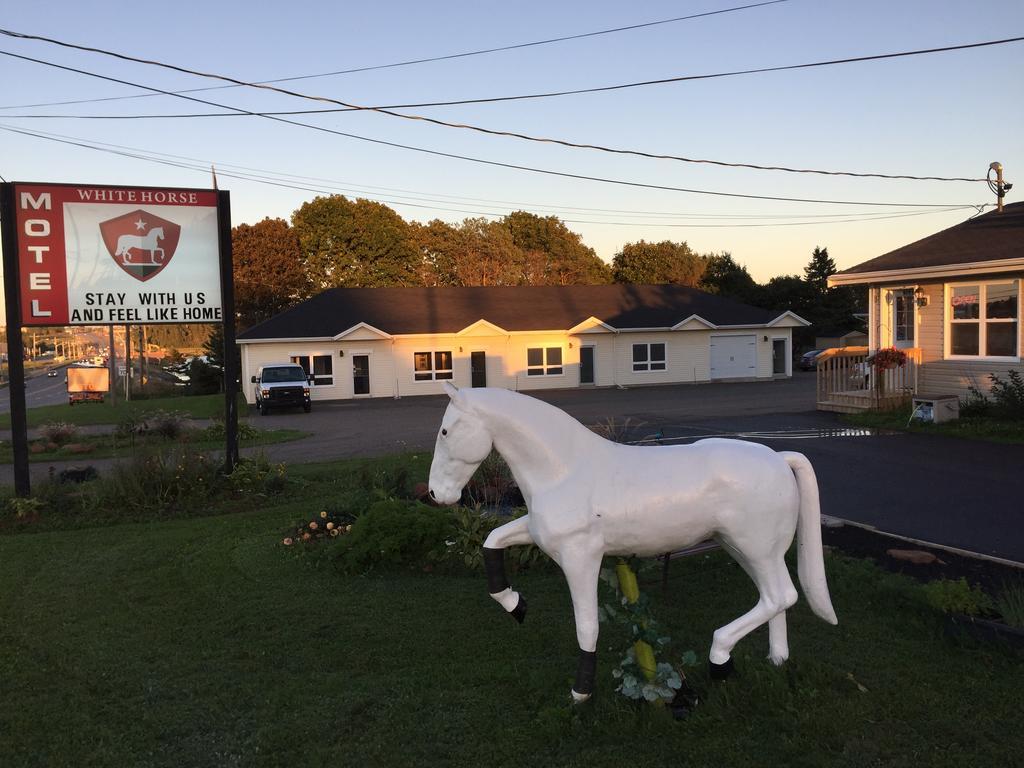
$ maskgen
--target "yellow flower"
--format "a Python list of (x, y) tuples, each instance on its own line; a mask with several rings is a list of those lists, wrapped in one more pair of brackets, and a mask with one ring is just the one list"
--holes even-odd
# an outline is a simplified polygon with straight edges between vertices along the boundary
[(309, 526), (310, 530), (316, 530), (318, 529), (318, 525), (316, 521), (310, 521)]
[(328, 522), (326, 526), (327, 530), (334, 530), (336, 525), (332, 522)]
[(335, 528), (336, 529), (331, 529), (330, 534), (333, 537), (339, 535), (339, 529)]
[(352, 525), (350, 524), (348, 525), (346, 525), (345, 530), (346, 532), (350, 532), (352, 528)]
[(327, 511), (321, 511), (320, 513), (320, 517), (323, 519), (327, 518), (328, 514)]

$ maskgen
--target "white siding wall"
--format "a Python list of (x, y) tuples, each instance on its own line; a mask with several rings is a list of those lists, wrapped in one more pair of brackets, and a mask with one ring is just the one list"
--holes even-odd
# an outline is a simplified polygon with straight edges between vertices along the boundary
[[(629, 386), (710, 381), (710, 336), (731, 332), (700, 330), (631, 333), (591, 332), (570, 336), (564, 333), (511, 334), (506, 336), (484, 335), (446, 335), (381, 339), (367, 330), (337, 342), (279, 342), (242, 345), (243, 387), (248, 403), (254, 403), (254, 386), (248, 381), (261, 365), (289, 361), (293, 354), (329, 354), (332, 358), (334, 384), (312, 388), (313, 400), (353, 398), (352, 356), (366, 353), (370, 368), (370, 397), (410, 396), (442, 393), (443, 381), (416, 381), (414, 377), (414, 353), (420, 352), (451, 351), (453, 359), (453, 382), (457, 387), (471, 386), (470, 353), (480, 350), (486, 354), (487, 385), (526, 391), (544, 389), (579, 387), (579, 347), (594, 346), (595, 386)], [(562, 375), (527, 376), (527, 349), (534, 347), (559, 347), (562, 351)], [(666, 371), (633, 372), (632, 359), (633, 343), (666, 343)], [(772, 358), (771, 339), (786, 336), (791, 341), (791, 328), (757, 329), (757, 378), (772, 378)], [(734, 335), (751, 335), (749, 328)]]
[[(1011, 369), (1024, 374), (1024, 363), (997, 361), (945, 360), (945, 301), (944, 282), (921, 284), (928, 297), (928, 306), (918, 309), (918, 327), (917, 344), (922, 350), (922, 366), (919, 373), (918, 391), (929, 394), (954, 394), (965, 396), (971, 385), (987, 392), (990, 387), (989, 375), (994, 373), (1004, 380)], [(1018, 342), (1020, 350), (1024, 350), (1024, 323), (1018, 322)], [(959, 280), (950, 282), (969, 282)]]

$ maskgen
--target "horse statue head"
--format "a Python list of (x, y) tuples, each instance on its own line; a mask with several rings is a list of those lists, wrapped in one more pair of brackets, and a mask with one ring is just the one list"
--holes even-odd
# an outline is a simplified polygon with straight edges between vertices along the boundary
[(439, 504), (452, 505), (460, 500), (462, 490), (478, 467), (491, 452), (493, 443), (491, 435), (479, 418), (475, 415), (467, 397), (449, 382), (444, 382), (444, 388), (450, 398), (450, 402), (444, 415), (436, 441), (429, 479), (429, 496)]

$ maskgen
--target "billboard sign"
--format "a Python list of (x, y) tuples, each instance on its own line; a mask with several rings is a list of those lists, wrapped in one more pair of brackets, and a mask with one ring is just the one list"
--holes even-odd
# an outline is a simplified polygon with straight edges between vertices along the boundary
[(222, 322), (217, 191), (207, 190), (16, 183), (14, 197), (23, 326), (43, 326)]

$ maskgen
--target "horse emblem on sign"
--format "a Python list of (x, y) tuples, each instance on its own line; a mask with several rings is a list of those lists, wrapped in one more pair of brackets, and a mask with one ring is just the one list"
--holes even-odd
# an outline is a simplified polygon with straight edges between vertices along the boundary
[(113, 260), (128, 274), (141, 281), (146, 281), (164, 269), (173, 256), (180, 238), (181, 229), (179, 225), (141, 209), (100, 223), (99, 227), (105, 245)]

